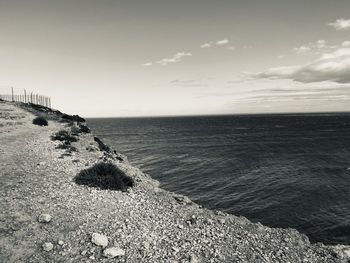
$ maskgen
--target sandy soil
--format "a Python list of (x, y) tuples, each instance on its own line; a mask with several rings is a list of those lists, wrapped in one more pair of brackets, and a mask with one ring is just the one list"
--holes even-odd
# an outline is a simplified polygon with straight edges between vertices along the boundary
[[(321, 244), (311, 244), (306, 236), (292, 229), (275, 229), (252, 223), (245, 218), (205, 209), (185, 198), (158, 188), (158, 183), (124, 161), (120, 161), (99, 150), (92, 134), (80, 134), (78, 142), (72, 143), (78, 152), (71, 152), (56, 148), (59, 142), (50, 140), (51, 135), (61, 129), (71, 129), (67, 124), (49, 120), (49, 126), (40, 127), (31, 123), (34, 115), (10, 103), (0, 102), (0, 232), (0, 262), (198, 262), (350, 262), (350, 248), (345, 246), (325, 246)], [(103, 190), (75, 184), (73, 178), (81, 170), (101, 161), (111, 161), (136, 180), (136, 186), (126, 192)], [(108, 239), (107, 247), (98, 246), (91, 241), (93, 233), (99, 233)], [(39, 222), (38, 217), (43, 214), (48, 214), (51, 218), (50, 222)], [(118, 252), (114, 254), (108, 253), (112, 247)]]

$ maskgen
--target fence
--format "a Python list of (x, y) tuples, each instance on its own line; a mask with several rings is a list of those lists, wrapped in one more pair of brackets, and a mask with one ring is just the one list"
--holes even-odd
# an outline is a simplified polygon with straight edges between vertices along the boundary
[(0, 99), (7, 101), (16, 102), (31, 103), (35, 104), (40, 105), (51, 108), (51, 98), (49, 97), (37, 94), (33, 94), (33, 92), (27, 94), (26, 90), (23, 90), (23, 94), (15, 94), (13, 88), (11, 88), (11, 94), (0, 94)]

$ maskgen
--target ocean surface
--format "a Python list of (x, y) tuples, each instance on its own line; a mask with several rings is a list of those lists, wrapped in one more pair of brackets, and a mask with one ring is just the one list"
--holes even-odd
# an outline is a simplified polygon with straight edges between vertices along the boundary
[(255, 222), (260, 222), (268, 226), (285, 228), (292, 227), (307, 235), (312, 242), (323, 242), (327, 244), (350, 244), (350, 114), (307, 114), (305, 115), (264, 115), (193, 117), (131, 118), (88, 119), (89, 125), (95, 134), (116, 150), (127, 155), (131, 163), (161, 182), (163, 188), (189, 196), (193, 200), (206, 207), (244, 216)]

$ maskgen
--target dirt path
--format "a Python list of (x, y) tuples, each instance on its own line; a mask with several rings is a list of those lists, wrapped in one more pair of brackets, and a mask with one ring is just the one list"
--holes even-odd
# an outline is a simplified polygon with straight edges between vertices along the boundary
[[(0, 102), (0, 180), (0, 262), (193, 262), (348, 262), (346, 256), (350, 251), (348, 247), (328, 247), (321, 244), (312, 245), (305, 236), (294, 230), (273, 229), (258, 224), (254, 224), (244, 218), (203, 209), (186, 198), (172, 194), (157, 187), (157, 183), (137, 169), (124, 162), (116, 161), (114, 163), (136, 180), (136, 186), (128, 192), (101, 190), (75, 184), (72, 179), (80, 171), (103, 159), (105, 154), (97, 149), (97, 145), (91, 134), (79, 135), (79, 141), (73, 144), (78, 151), (67, 154), (63, 149), (56, 149), (58, 143), (51, 140), (50, 135), (62, 128), (66, 128), (66, 124), (50, 121), (48, 127), (41, 127), (30, 124), (34, 116), (10, 104)], [(98, 233), (108, 237), (108, 245), (103, 247), (92, 244), (92, 233)], [(120, 254), (113, 259), (107, 258), (106, 249), (112, 247)], [(37, 218), (44, 213), (53, 218), (47, 223), (40, 223)]]

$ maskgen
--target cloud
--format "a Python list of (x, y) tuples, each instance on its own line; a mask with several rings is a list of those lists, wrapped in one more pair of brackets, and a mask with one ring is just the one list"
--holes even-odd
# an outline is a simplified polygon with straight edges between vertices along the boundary
[[(227, 45), (229, 42), (229, 40), (225, 38), (225, 39), (214, 41), (216, 42), (212, 41), (208, 42), (201, 45), (200, 47), (203, 48), (210, 48), (216, 45), (216, 46), (220, 46)], [(232, 50), (233, 50), (233, 49), (229, 49)], [(233, 46), (231, 47), (233, 48)]]
[(202, 48), (208, 48), (212, 47), (213, 43), (214, 42), (207, 42), (209, 43), (205, 43), (200, 46)]
[(181, 87), (203, 87), (208, 86), (207, 80), (203, 79), (194, 79), (182, 80), (176, 79), (169, 82), (172, 86)]
[(166, 66), (171, 63), (176, 63), (181, 62), (183, 58), (188, 56), (192, 56), (192, 53), (186, 52), (179, 52), (175, 54), (170, 58), (164, 58), (158, 61), (154, 62), (148, 62), (141, 65), (146, 67), (154, 65), (155, 63), (159, 64), (163, 66)]
[(324, 40), (318, 40), (316, 43), (316, 44), (318, 48), (322, 48), (326, 47), (326, 41)]
[(345, 41), (342, 43), (342, 47), (350, 47), (350, 41)]
[(169, 64), (170, 63), (177, 63), (183, 60), (181, 59), (188, 56), (192, 56), (192, 53), (180, 52), (179, 52), (175, 54), (170, 58), (164, 58), (156, 62), (157, 63), (163, 66), (165, 66)]
[(233, 46), (229, 46), (227, 49), (231, 51), (234, 51), (236, 48)]
[(309, 46), (303, 46), (305, 45), (298, 47), (297, 48), (293, 48), (293, 51), (298, 54), (301, 54), (309, 52), (311, 49), (311, 47)]
[(216, 45), (225, 45), (229, 43), (229, 40), (228, 39), (224, 39), (222, 40), (218, 40), (216, 43)]
[(253, 77), (263, 79), (289, 79), (300, 82), (305, 83), (329, 81), (340, 83), (350, 83), (350, 48), (340, 48), (335, 51), (331, 53), (324, 54), (318, 59), (310, 63), (303, 65), (272, 68), (265, 71), (257, 74), (253, 74)]
[(338, 19), (334, 22), (328, 23), (329, 26), (331, 26), (337, 30), (337, 31), (348, 30), (350, 29), (350, 19), (346, 20), (347, 19), (342, 19)]
[(320, 54), (321, 52), (330, 51), (335, 49), (339, 47), (336, 45), (330, 45), (324, 40), (317, 40), (319, 41), (309, 43), (301, 46), (299, 47), (293, 48), (294, 53), (299, 54), (297, 55), (312, 54)]

